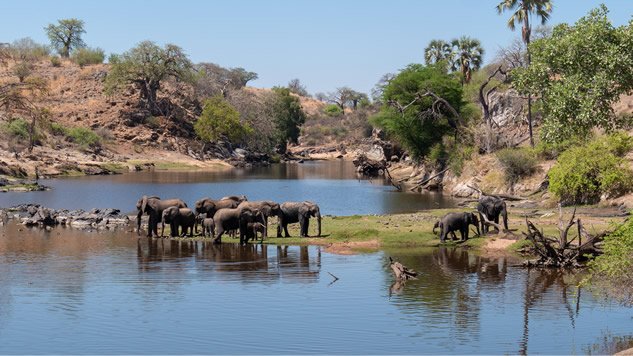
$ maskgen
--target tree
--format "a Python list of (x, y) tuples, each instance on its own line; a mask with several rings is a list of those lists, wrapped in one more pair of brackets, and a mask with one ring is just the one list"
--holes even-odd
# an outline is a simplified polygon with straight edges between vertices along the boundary
[(276, 95), (274, 99), (272, 108), (273, 110), (277, 132), (277, 142), (281, 152), (285, 152), (288, 142), (293, 143), (297, 143), (300, 132), (300, 127), (305, 121), (306, 116), (297, 97), (290, 95), (290, 90), (287, 88), (276, 87), (272, 89)]
[(245, 138), (252, 131), (250, 127), (240, 122), (240, 114), (234, 107), (220, 96), (215, 96), (205, 101), (202, 113), (195, 123), (194, 128), (196, 133), (203, 141), (208, 142), (218, 141), (220, 138), (225, 137), (232, 142), (237, 142)]
[(157, 92), (161, 87), (161, 82), (169, 77), (184, 81), (193, 81), (192, 68), (191, 63), (180, 47), (170, 44), (162, 48), (150, 41), (143, 41), (135, 47), (119, 56), (111, 56), (111, 69), (105, 81), (106, 93), (110, 94), (114, 91), (119, 90), (126, 85), (132, 84), (138, 88), (140, 92), (141, 104), (153, 114), (162, 114), (157, 104)]
[(221, 95), (227, 99), (230, 90), (238, 90), (244, 87), (250, 81), (258, 78), (257, 73), (247, 71), (242, 68), (236, 68), (228, 69), (213, 63), (201, 63), (194, 66), (197, 76), (195, 84), (196, 91), (199, 96), (205, 97), (209, 97), (217, 95)]
[(60, 55), (65, 58), (69, 57), (71, 50), (86, 46), (80, 36), (85, 32), (83, 20), (72, 18), (70, 19), (64, 19), (58, 20), (58, 25), (49, 24), (45, 29), (50, 40), (52, 47), (56, 49)]
[[(496, 7), (499, 14), (506, 10), (516, 10), (509, 19), (507, 25), (513, 32), (517, 23), (522, 23), (522, 39), (526, 46), (527, 54), (527, 65), (529, 66), (531, 62), (531, 57), (529, 48), (531, 36), (530, 14), (535, 14), (541, 21), (542, 25), (546, 23), (552, 10), (552, 5), (550, 0), (504, 0)], [(532, 117), (531, 108), (532, 104), (531, 95), (528, 93), (528, 120), (530, 143), (532, 147), (534, 146)]]
[(624, 126), (627, 122), (626, 118), (616, 116), (612, 107), (622, 94), (631, 93), (633, 89), (633, 73), (630, 69), (633, 64), (633, 23), (615, 29), (607, 17), (608, 9), (603, 5), (582, 18), (573, 26), (562, 24), (555, 27), (551, 37), (537, 40), (530, 45), (532, 60), (530, 67), (514, 69), (512, 74), (513, 84), (521, 94), (537, 95), (542, 104), (544, 119), (541, 134), (543, 140), (550, 143), (558, 143), (570, 138), (578, 137), (586, 138), (595, 126), (608, 131)]
[(339, 87), (335, 92), (328, 94), (328, 102), (338, 105), (344, 112), (345, 106), (351, 106), (355, 111), (357, 108), (359, 103), (364, 100), (368, 100), (368, 96), (366, 94), (358, 92), (348, 87)]
[(308, 97), (309, 95), (305, 86), (305, 85), (302, 84), (298, 78), (296, 78), (289, 81), (288, 86), (290, 92), (299, 95), (299, 96)]
[(442, 40), (436, 40), (431, 41), (424, 51), (424, 57), (426, 65), (435, 64), (444, 60), (450, 62), (452, 61), (452, 49), (450, 44)]
[(465, 36), (463, 36), (458, 39), (454, 39), (451, 43), (455, 50), (453, 71), (459, 69), (462, 74), (462, 83), (469, 83), (472, 75), (473, 71), (479, 70), (482, 64), (484, 51), (479, 40)]
[(11, 83), (0, 85), (0, 108), (12, 114), (30, 117), (31, 119), (28, 129), (28, 134), (29, 142), (28, 149), (30, 153), (34, 147), (36, 136), (36, 126), (47, 116), (47, 111), (40, 108), (34, 104), (33, 99), (48, 94), (48, 83), (44, 80), (40, 78), (29, 78), (18, 83)]
[(425, 156), (433, 145), (442, 142), (442, 138), (448, 133), (457, 129), (460, 111), (464, 105), (462, 98), (463, 92), (461, 85), (453, 76), (449, 75), (444, 67), (440, 65), (425, 66), (418, 64), (411, 64), (399, 73), (385, 86), (382, 99), (383, 105), (380, 112), (371, 119), (373, 123), (382, 128), (406, 148), (414, 159), (419, 159)]

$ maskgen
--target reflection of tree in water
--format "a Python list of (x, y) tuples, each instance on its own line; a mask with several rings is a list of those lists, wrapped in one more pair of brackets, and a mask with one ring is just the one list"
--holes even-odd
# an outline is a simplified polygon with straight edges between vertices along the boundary
[(612, 335), (608, 332), (603, 332), (601, 336), (599, 341), (584, 348), (582, 353), (589, 355), (612, 355), (623, 350), (626, 350), (633, 347), (633, 336), (616, 336)]
[[(528, 354), (529, 328), (529, 311), (540, 301), (551, 292), (555, 294), (558, 300), (554, 303), (547, 303), (557, 310), (559, 305), (564, 305), (567, 310), (570, 321), (571, 327), (575, 329), (575, 320), (579, 314), (580, 304), (581, 288), (573, 287), (566, 280), (566, 278), (574, 278), (573, 271), (565, 271), (557, 269), (539, 268), (525, 268), (525, 283), (523, 321), (523, 331), (522, 338), (519, 343), (519, 354), (524, 355)], [(575, 296), (575, 306), (570, 305), (569, 296)]]
[(319, 248), (304, 246), (274, 246), (254, 244), (243, 246), (236, 244), (214, 244), (207, 242), (180, 240), (152, 239), (139, 239), (138, 248), (138, 267), (141, 272), (156, 272), (169, 268), (171, 273), (184, 274), (184, 270), (194, 268), (198, 271), (206, 272), (213, 276), (213, 272), (228, 273), (232, 276), (218, 277), (239, 280), (243, 282), (270, 283), (283, 278), (297, 282), (317, 282), (321, 264), (321, 252)]
[[(444, 327), (449, 323), (455, 326), (447, 330), (455, 340), (465, 341), (478, 337), (480, 325), (480, 292), (485, 285), (496, 285), (505, 281), (508, 266), (506, 259), (492, 260), (482, 258), (461, 248), (448, 248), (442, 247), (425, 253), (420, 253), (413, 255), (394, 255), (394, 259), (419, 272), (418, 279), (406, 282), (406, 285), (392, 285), (391, 291), (396, 290), (399, 294), (397, 302), (398, 306), (405, 309), (407, 313), (423, 313), (425, 325)], [(389, 279), (393, 280), (388, 269)]]

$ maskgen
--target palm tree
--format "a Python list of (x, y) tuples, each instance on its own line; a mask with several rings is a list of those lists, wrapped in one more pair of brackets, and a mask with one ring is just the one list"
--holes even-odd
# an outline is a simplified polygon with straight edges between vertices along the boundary
[(453, 63), (453, 70), (459, 69), (462, 74), (462, 84), (470, 82), (472, 72), (481, 68), (484, 51), (479, 40), (464, 36), (463, 36), (458, 39), (454, 39), (451, 43), (454, 49), (455, 60)]
[(425, 62), (427, 65), (437, 63), (443, 60), (447, 60), (451, 63), (452, 51), (450, 45), (446, 42), (442, 40), (432, 40), (426, 48), (425, 47), (424, 54)]
[[(530, 18), (530, 14), (534, 14), (541, 20), (541, 24), (545, 24), (549, 18), (552, 10), (552, 4), (550, 0), (503, 0), (497, 7), (498, 14), (502, 14), (504, 10), (515, 10), (509, 19), (507, 24), (510, 29), (514, 31), (516, 24), (522, 23), (522, 38), (527, 48), (527, 64), (530, 65), (531, 59), (529, 48), (531, 33)], [(530, 142), (531, 146), (534, 146), (532, 127), (531, 102), (531, 95), (528, 93), (528, 118)]]

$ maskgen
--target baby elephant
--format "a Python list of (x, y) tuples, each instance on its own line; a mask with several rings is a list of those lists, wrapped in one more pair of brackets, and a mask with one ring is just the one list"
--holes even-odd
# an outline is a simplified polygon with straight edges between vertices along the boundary
[(474, 213), (466, 212), (458, 213), (450, 213), (446, 215), (436, 224), (440, 229), (440, 241), (445, 242), (447, 236), (450, 232), (454, 235), (454, 231), (459, 231), (461, 235), (461, 240), (464, 241), (468, 239), (469, 229), (469, 225), (473, 224), (476, 228), (478, 236), (480, 234), (478, 217)]
[(266, 228), (264, 224), (259, 222), (252, 222), (247, 224), (247, 235), (248, 239), (252, 239), (257, 240), (257, 232), (261, 233), (261, 241), (263, 242), (265, 236)]
[[(191, 238), (193, 235), (193, 230), (195, 222), (195, 215), (191, 209), (187, 208), (169, 207), (162, 212), (162, 224), (161, 237), (164, 236), (164, 229), (165, 223), (170, 223), (171, 237), (184, 236), (188, 233)], [(181, 227), (182, 232), (179, 236), (178, 232)]]
[(208, 237), (213, 238), (215, 235), (215, 224), (212, 218), (204, 218), (202, 221), (202, 231), (203, 237)]

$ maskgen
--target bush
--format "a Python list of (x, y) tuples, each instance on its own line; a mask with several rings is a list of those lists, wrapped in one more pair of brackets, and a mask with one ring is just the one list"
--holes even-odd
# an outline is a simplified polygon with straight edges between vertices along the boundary
[(604, 193), (608, 197), (617, 197), (630, 191), (633, 187), (633, 173), (626, 165), (622, 157), (631, 150), (631, 139), (620, 132), (612, 135), (599, 138), (583, 146), (572, 148), (559, 155), (556, 165), (549, 171), (550, 183), (549, 190), (558, 196), (563, 204), (596, 204)]
[(75, 143), (83, 148), (96, 148), (101, 146), (101, 138), (95, 132), (88, 128), (80, 127), (75, 127), (73, 128), (67, 129), (66, 134), (67, 138), (71, 141)]
[[(605, 237), (602, 249), (604, 253), (589, 264), (593, 275), (603, 277), (600, 279), (606, 279), (618, 286), (618, 290), (626, 294), (632, 294), (631, 289), (633, 285), (633, 275), (629, 272), (633, 266), (633, 219), (629, 219), (617, 227), (614, 232)], [(622, 288), (627, 285), (629, 288)], [(632, 298), (628, 295), (628, 299)]]
[(328, 116), (333, 117), (337, 117), (343, 115), (343, 111), (339, 106), (334, 104), (331, 104), (324, 107), (323, 112)]
[(463, 168), (466, 161), (470, 160), (472, 155), (474, 151), (474, 148), (470, 146), (457, 146), (456, 148), (450, 151), (449, 156), (449, 169), (457, 176), (461, 176)]
[(515, 184), (520, 178), (528, 176), (535, 172), (537, 165), (537, 160), (534, 152), (530, 149), (515, 149), (507, 148), (497, 152), (496, 155), (503, 168), (506, 182), (511, 185)]
[(50, 125), (50, 130), (53, 135), (58, 136), (65, 136), (66, 134), (67, 128), (62, 125), (58, 123), (54, 122), (53, 121)]
[(556, 159), (561, 153), (570, 148), (580, 146), (587, 139), (582, 139), (578, 137), (570, 138), (557, 142), (553, 142), (541, 141), (536, 145), (535, 150), (536, 154), (540, 157), (544, 159), (549, 160)]
[(57, 56), (54, 56), (50, 57), (51, 66), (56, 67), (61, 67), (62, 63), (60, 58)]
[(28, 139), (29, 135), (29, 123), (25, 119), (21, 118), (16, 118), (3, 125), (2, 130), (3, 131), (10, 136), (22, 139)]
[(50, 51), (49, 47), (45, 45), (39, 44), (34, 42), (31, 38), (27, 37), (14, 41), (9, 47), (9, 52), (12, 58), (17, 61), (27, 61), (31, 62), (39, 60), (49, 55)]
[(14, 66), (12, 70), (13, 74), (17, 76), (20, 82), (22, 82), (31, 74), (33, 66), (30, 63), (26, 62), (20, 62)]
[(103, 50), (99, 48), (91, 49), (93, 48), (80, 48), (73, 52), (71, 60), (81, 67), (88, 65), (101, 64), (105, 58), (105, 54)]

